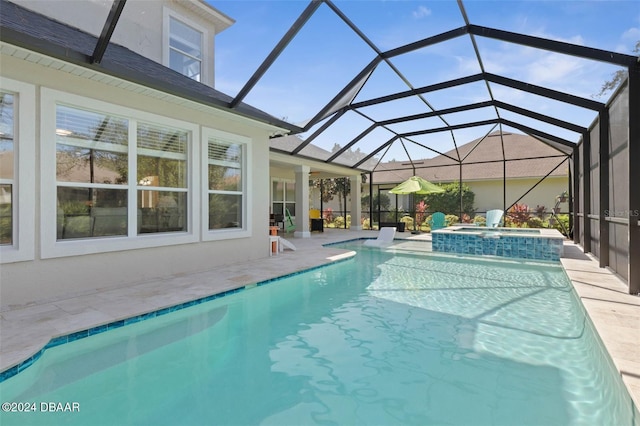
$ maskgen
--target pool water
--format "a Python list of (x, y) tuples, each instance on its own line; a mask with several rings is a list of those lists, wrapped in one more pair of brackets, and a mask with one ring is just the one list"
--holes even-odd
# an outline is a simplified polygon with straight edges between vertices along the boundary
[(257, 286), (229, 296), (49, 349), (31, 367), (0, 384), (1, 401), (78, 403), (81, 411), (62, 413), (1, 413), (0, 424), (183, 425), (442, 425), (638, 425), (640, 416), (587, 318), (561, 266), (557, 263), (487, 259), (408, 252), (404, 250), (367, 248), (357, 242), (343, 245), (359, 252), (353, 259)]

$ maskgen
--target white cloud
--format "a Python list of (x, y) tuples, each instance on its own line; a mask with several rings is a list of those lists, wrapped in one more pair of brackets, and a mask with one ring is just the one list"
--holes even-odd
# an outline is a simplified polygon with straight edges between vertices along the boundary
[(572, 57), (567, 57), (566, 55), (554, 54), (544, 54), (529, 66), (529, 76), (527, 80), (535, 84), (540, 84), (557, 82), (562, 81), (576, 74), (581, 67), (581, 62)]
[(634, 42), (640, 40), (640, 27), (635, 27), (627, 30), (623, 33), (621, 39), (626, 40)]
[(425, 6), (419, 6), (418, 9), (417, 9), (412, 12), (412, 16), (417, 19), (421, 19), (425, 17), (430, 16), (432, 12), (431, 9), (430, 9)]

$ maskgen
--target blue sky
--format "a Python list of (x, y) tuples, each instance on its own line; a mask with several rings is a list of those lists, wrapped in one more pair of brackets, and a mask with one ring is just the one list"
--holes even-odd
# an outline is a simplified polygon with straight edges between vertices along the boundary
[[(376, 55), (327, 5), (323, 4), (244, 101), (297, 125), (310, 119)], [(640, 38), (640, 2), (636, 1), (464, 1), (464, 7), (471, 23), (484, 26), (630, 54)], [(277, 1), (209, 0), (212, 5), (235, 20), (235, 24), (216, 37), (216, 88), (234, 97), (307, 5), (307, 1)], [(489, 72), (585, 97), (592, 98), (617, 67), (479, 37), (475, 37), (485, 69)], [(462, 26), (464, 21), (456, 1), (348, 1), (333, 1), (367, 36), (382, 52)], [(481, 72), (469, 37), (462, 37), (392, 59), (393, 65), (415, 88)], [(485, 83), (476, 83), (424, 95), (428, 104), (413, 98), (366, 109), (365, 113), (374, 120), (442, 109), (490, 99)], [(595, 113), (491, 83), (493, 98), (586, 126), (594, 119)], [(368, 127), (370, 121), (354, 113), (349, 113), (314, 143), (329, 151), (335, 142), (343, 145)], [(387, 64), (378, 67), (356, 99), (362, 100), (408, 89), (406, 83)], [(503, 116), (577, 142), (579, 135), (522, 117), (511, 117), (504, 111)], [(496, 117), (493, 108), (445, 117), (448, 124)], [(457, 131), (454, 137), (459, 145), (482, 136), (491, 129), (484, 127)], [(380, 129), (357, 146), (366, 153), (393, 134)], [(438, 140), (438, 151), (452, 149), (451, 137), (436, 134), (419, 138), (418, 142), (430, 145)], [(442, 127), (442, 120), (435, 118), (425, 122), (397, 125), (392, 130), (399, 133), (425, 127)], [(404, 155), (398, 151), (394, 158)]]

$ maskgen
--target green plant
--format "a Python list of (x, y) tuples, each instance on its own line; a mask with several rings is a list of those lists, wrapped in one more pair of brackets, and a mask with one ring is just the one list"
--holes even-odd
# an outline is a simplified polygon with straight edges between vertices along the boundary
[[(373, 200), (372, 211), (378, 211), (378, 204), (379, 206), (379, 210), (384, 211), (388, 209), (391, 203), (388, 195), (384, 193), (381, 193), (374, 195)], [(361, 200), (363, 210), (368, 210), (371, 206), (369, 200), (369, 195), (364, 195)]]
[[(567, 214), (560, 214), (556, 216), (556, 220), (549, 224), (552, 224), (553, 228), (564, 234), (564, 230), (568, 230), (569, 230), (569, 215)], [(563, 228), (562, 226), (564, 226), (564, 229)]]
[(532, 216), (526, 223), (527, 227), (532, 228), (543, 228), (544, 224), (543, 220), (539, 217), (535, 216)]
[[(425, 195), (424, 200), (428, 203), (429, 207), (432, 212), (438, 211), (446, 213), (460, 212), (460, 200), (459, 183), (454, 183), (440, 185), (445, 191), (441, 193), (434, 193)], [(475, 213), (474, 204), (475, 195), (466, 184), (462, 184), (462, 212), (471, 215)]]
[(336, 216), (333, 222), (335, 228), (343, 228), (345, 223), (345, 221), (344, 217), (340, 216), (337, 217)]
[(404, 210), (401, 208), (392, 208), (387, 212), (381, 213), (381, 222), (394, 222), (399, 221), (399, 217), (400, 219), (404, 214)]
[(60, 203), (60, 207), (63, 211), (66, 216), (80, 216), (89, 214), (89, 208), (85, 202), (79, 201), (68, 201)]
[(478, 226), (486, 226), (486, 218), (483, 216), (475, 216), (473, 220), (473, 224), (474, 223)]
[(446, 224), (448, 226), (455, 223), (459, 223), (459, 217), (456, 215), (451, 214), (447, 214), (446, 216), (445, 214)]
[(406, 223), (405, 224), (405, 229), (412, 229), (413, 227), (414, 221), (412, 217), (408, 216), (402, 216), (404, 217), (400, 218), (400, 222)]
[(7, 204), (0, 207), (0, 244), (11, 244), (13, 236), (13, 228), (12, 211), (11, 204)]

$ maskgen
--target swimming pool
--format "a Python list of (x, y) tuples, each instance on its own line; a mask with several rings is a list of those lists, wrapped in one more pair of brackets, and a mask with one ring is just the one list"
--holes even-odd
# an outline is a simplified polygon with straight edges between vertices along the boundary
[(29, 368), (0, 384), (2, 401), (78, 403), (81, 411), (61, 413), (1, 413), (1, 424), (325, 424), (519, 424), (602, 424), (631, 425), (640, 418), (562, 270), (556, 263), (495, 260), (366, 248), (357, 242), (343, 246), (359, 251), (353, 259), (279, 280), (215, 300), (49, 349)]

